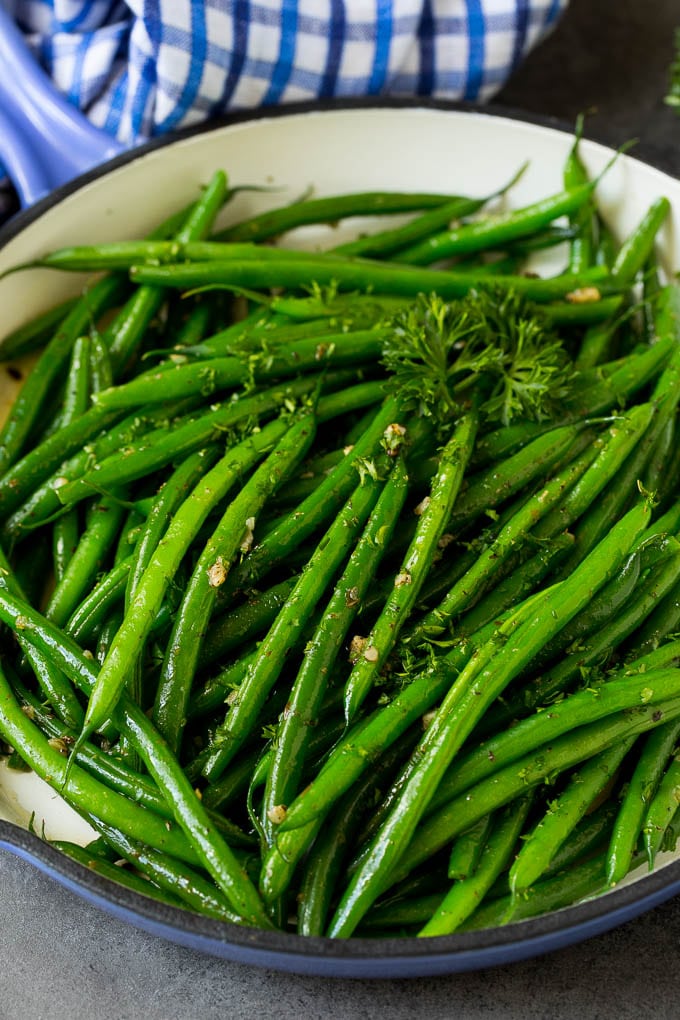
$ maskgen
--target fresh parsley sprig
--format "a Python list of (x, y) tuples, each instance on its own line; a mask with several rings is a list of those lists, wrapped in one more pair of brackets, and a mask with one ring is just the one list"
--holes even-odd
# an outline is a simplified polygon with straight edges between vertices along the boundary
[(439, 427), (456, 419), (474, 396), (486, 421), (506, 424), (518, 418), (541, 420), (549, 416), (567, 392), (574, 369), (561, 341), (540, 309), (512, 292), (473, 291), (461, 300), (448, 303), (436, 295), (421, 295), (407, 311), (398, 314), (393, 321), (393, 329), (383, 347), (383, 363), (391, 374), (390, 387), (420, 413), (433, 417)]

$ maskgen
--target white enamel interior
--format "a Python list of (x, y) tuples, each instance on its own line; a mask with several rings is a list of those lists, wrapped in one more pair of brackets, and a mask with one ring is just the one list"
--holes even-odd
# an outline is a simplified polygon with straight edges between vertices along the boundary
[[(53, 206), (0, 250), (0, 272), (62, 245), (141, 237), (165, 217), (196, 197), (197, 190), (219, 166), (228, 172), (231, 185), (263, 185), (270, 191), (241, 193), (227, 208), (221, 222), (229, 222), (299, 197), (309, 189), (317, 196), (364, 190), (412, 190), (485, 195), (505, 184), (526, 160), (530, 165), (505, 202), (506, 207), (522, 206), (561, 189), (563, 165), (573, 139), (559, 130), (486, 114), (413, 108), (368, 109), (286, 114), (212, 130), (147, 153), (95, 179)], [(659, 240), (662, 263), (668, 272), (680, 270), (680, 182), (628, 156), (620, 156), (597, 187), (600, 207), (614, 231), (622, 237), (635, 226), (653, 200), (662, 195), (669, 197), (674, 211)], [(0, 764), (0, 816), (27, 826), (32, 815), (34, 829), (51, 837), (87, 841), (88, 827), (53, 793), (34, 776), (11, 772)], [(0, 337), (78, 288), (81, 277), (35, 270), (0, 279)], [(600, 173), (612, 158), (611, 149), (583, 140), (580, 152), (591, 174)], [(328, 229), (300, 231), (291, 242), (311, 248), (328, 240)], [(366, 226), (365, 221), (356, 221), (332, 233), (332, 244)], [(0, 403), (16, 390), (0, 370)]]

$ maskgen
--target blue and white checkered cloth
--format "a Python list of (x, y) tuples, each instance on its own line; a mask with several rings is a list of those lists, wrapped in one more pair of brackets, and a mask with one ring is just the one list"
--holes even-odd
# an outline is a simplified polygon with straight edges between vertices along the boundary
[(499, 89), (534, 45), (553, 27), (568, 0), (203, 0), (4, 0), (37, 56), (62, 92), (96, 124), (127, 144), (208, 119), (227, 111), (331, 97), (382, 96), (419, 96), (486, 101)]

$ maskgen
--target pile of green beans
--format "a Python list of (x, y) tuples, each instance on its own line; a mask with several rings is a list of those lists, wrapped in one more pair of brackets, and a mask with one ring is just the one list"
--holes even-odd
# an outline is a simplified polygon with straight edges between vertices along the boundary
[[(576, 142), (565, 164), (563, 190), (518, 209), (497, 209), (522, 171), (490, 197), (367, 192), (295, 202), (237, 223), (230, 215), (228, 177), (218, 170), (195, 201), (145, 238), (53, 250), (30, 265), (93, 274), (79, 297), (64, 300), (0, 341), (0, 358), (11, 367), (29, 354), (33, 365), (0, 433), (0, 740), (6, 768), (30, 768), (93, 827), (88, 847), (57, 841), (62, 853), (145, 896), (231, 924), (334, 937), (439, 936), (535, 916), (604, 892), (675, 844), (680, 783), (680, 489), (677, 470), (680, 387), (680, 291), (657, 267), (656, 244), (670, 207), (662, 197), (618, 246), (604, 223)], [(400, 384), (385, 348), (422, 298), (436, 297), (465, 322), (465, 299), (477, 293), (520, 300), (564, 352), (567, 382), (533, 418), (524, 403), (512, 421), (490, 416), (486, 369), (450, 386), (460, 402), (442, 418)], [(356, 215), (374, 217), (375, 230), (348, 244), (333, 245), (332, 223)], [(328, 225), (326, 250), (310, 253), (288, 244), (308, 224)], [(536, 253), (559, 244), (564, 268), (551, 277), (536, 275)]]

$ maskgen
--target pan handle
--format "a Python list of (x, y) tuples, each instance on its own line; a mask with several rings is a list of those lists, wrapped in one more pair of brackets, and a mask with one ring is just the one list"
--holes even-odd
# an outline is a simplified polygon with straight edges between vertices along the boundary
[(124, 147), (113, 138), (95, 127), (59, 93), (33, 57), (20, 32), (0, 2), (0, 158), (17, 190), (22, 206), (30, 205), (53, 189), (120, 153)]

